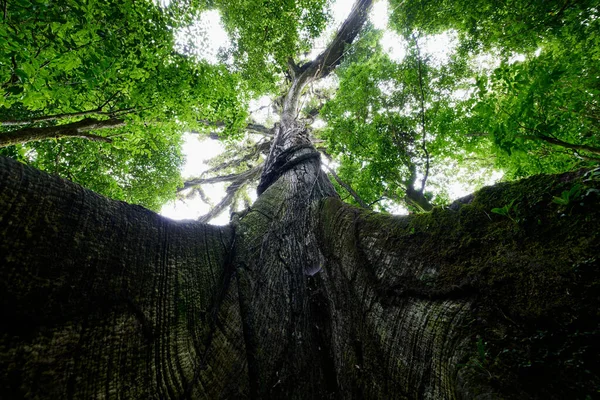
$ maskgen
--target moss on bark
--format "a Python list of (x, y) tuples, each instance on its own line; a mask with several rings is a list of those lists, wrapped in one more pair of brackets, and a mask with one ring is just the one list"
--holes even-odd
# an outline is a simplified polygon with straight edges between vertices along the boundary
[(538, 176), (515, 183), (506, 183), (486, 188), (445, 208), (435, 208), (431, 213), (394, 217), (352, 208), (335, 199), (328, 199), (322, 203), (322, 239), (325, 244), (325, 254), (333, 255), (330, 240), (340, 236), (339, 227), (345, 224), (353, 226), (354, 234), (344, 231), (346, 251), (361, 253), (362, 261), (369, 266), (378, 295), (392, 303), (408, 297), (435, 299), (472, 299), (472, 317), (465, 322), (471, 334), (471, 355), (466, 355), (463, 363), (462, 379), (477, 373), (497, 392), (509, 397), (585, 398), (596, 394), (600, 385), (600, 366), (598, 361), (600, 277), (598, 250), (600, 246), (600, 182), (584, 171), (558, 176)]

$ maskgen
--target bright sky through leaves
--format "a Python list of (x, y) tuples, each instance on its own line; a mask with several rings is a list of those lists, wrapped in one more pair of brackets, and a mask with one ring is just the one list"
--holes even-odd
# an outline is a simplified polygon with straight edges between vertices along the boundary
[[(178, 51), (194, 54), (200, 58), (212, 63), (218, 63), (217, 53), (226, 49), (231, 43), (222, 25), (218, 11), (212, 10), (203, 13), (198, 21), (189, 28), (181, 30), (178, 35)], [(198, 175), (209, 168), (204, 162), (220, 153), (222, 147), (212, 139), (199, 140), (198, 135), (186, 135), (183, 150), (187, 160), (182, 172), (183, 179)], [(408, 43), (400, 36), (387, 28), (388, 23), (389, 5), (386, 0), (378, 0), (373, 6), (369, 19), (376, 29), (384, 30), (380, 43), (385, 51), (394, 62), (401, 62), (405, 56)], [(453, 31), (422, 38), (422, 51), (431, 57), (437, 65), (448, 62), (449, 57), (457, 44), (457, 33)], [(327, 28), (316, 41), (312, 51), (306, 55), (306, 59), (312, 59), (324, 49), (330, 39), (350, 12), (353, 2), (345, 0), (336, 0), (331, 7), (331, 19)], [(210, 208), (198, 195), (190, 199), (173, 201), (162, 208), (161, 214), (174, 219), (195, 219), (208, 212)], [(250, 110), (256, 110), (252, 115), (255, 122), (269, 125), (276, 121), (277, 115), (271, 111), (269, 97), (265, 96), (250, 102)], [(458, 182), (448, 183), (448, 193), (453, 200), (471, 193), (474, 188)], [(214, 204), (224, 196), (224, 184), (215, 184), (204, 186), (205, 193)], [(229, 223), (229, 213), (226, 211), (211, 221), (212, 224), (223, 225)], [(501, 177), (501, 173), (494, 173), (485, 184), (492, 184)], [(400, 214), (407, 213), (404, 208), (391, 206), (390, 211)], [(315, 128), (322, 127), (323, 121), (318, 118)], [(330, 84), (336, 78), (332, 77), (326, 81)], [(471, 173), (476, 176), (479, 172)]]

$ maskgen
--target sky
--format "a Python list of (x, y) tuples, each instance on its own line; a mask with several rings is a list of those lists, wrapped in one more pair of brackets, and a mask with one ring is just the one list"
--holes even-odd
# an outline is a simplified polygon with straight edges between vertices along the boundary
[[(201, 58), (211, 63), (218, 63), (217, 56), (219, 49), (229, 47), (230, 41), (221, 23), (218, 11), (212, 10), (203, 13), (199, 21), (192, 26), (178, 33), (178, 50), (192, 52)], [(182, 172), (183, 180), (198, 176), (207, 169), (206, 160), (218, 155), (223, 149), (222, 144), (215, 140), (201, 138), (193, 134), (185, 134), (183, 150), (186, 160)], [(161, 215), (174, 219), (196, 219), (209, 211), (210, 206), (202, 201), (198, 196), (189, 199), (179, 200), (166, 204), (161, 211)], [(331, 10), (332, 18), (326, 30), (317, 41), (309, 57), (313, 58), (325, 48), (328, 40), (350, 13), (354, 0), (337, 0), (333, 2)], [(421, 45), (422, 51), (427, 53), (441, 63), (446, 61), (458, 40), (451, 32), (427, 37)], [(385, 30), (381, 42), (382, 47), (394, 61), (401, 62), (406, 53), (406, 43), (401, 37), (389, 30)], [(250, 110), (259, 110), (251, 114), (255, 122), (269, 126), (276, 122), (276, 116), (271, 112), (270, 98), (265, 96), (250, 103)], [(387, 29), (389, 6), (387, 0), (379, 0), (374, 3), (369, 18), (371, 23), (378, 29)], [(225, 194), (225, 184), (203, 185), (203, 191), (215, 205)], [(473, 191), (472, 187), (457, 182), (450, 185), (449, 192), (451, 199), (463, 197)], [(229, 221), (228, 209), (209, 223), (217, 225), (226, 225)], [(502, 176), (495, 173), (485, 184), (491, 184)], [(405, 209), (399, 207), (392, 212), (400, 214), (406, 213)], [(323, 125), (323, 121), (318, 121), (317, 125)], [(330, 80), (327, 84), (336, 84)]]

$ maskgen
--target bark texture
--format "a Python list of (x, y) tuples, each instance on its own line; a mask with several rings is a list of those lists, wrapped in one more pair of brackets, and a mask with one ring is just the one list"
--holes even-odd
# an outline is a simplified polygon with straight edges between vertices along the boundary
[[(540, 177), (486, 189), (447, 208), (407, 217), (384, 216), (342, 204), (324, 173), (306, 127), (297, 121), (298, 101), (306, 85), (332, 71), (362, 27), (372, 1), (359, 0), (329, 47), (315, 60), (299, 67), (289, 60), (291, 83), (258, 186), (259, 199), (248, 209), (232, 216), (230, 227), (212, 227), (199, 222), (172, 222), (145, 209), (105, 199), (76, 185), (5, 159), (0, 159), (0, 292), (3, 309), (0, 337), (0, 392), (5, 398), (130, 399), (406, 399), (583, 398), (599, 394), (600, 295), (600, 181), (591, 174), (577, 173), (554, 177)], [(504, 210), (501, 216), (490, 211), (495, 208)]]
[[(519, 183), (488, 188), (446, 209), (407, 217), (390, 217), (345, 205), (335, 197), (315, 158), (295, 165), (274, 181), (247, 212), (233, 216), (231, 227), (217, 228), (194, 222), (171, 222), (139, 207), (107, 200), (78, 186), (3, 158), (0, 167), (0, 242), (3, 325), (0, 341), (0, 390), (4, 398), (120, 398), (395, 399), (582, 398), (598, 390), (600, 367), (598, 363), (600, 278), (597, 251), (600, 246), (600, 183), (580, 173), (554, 177), (537, 177)], [(580, 197), (565, 206), (552, 200), (574, 185), (581, 185)], [(513, 202), (508, 215), (489, 214), (488, 210)]]
[[(599, 286), (600, 208), (599, 183), (577, 173), (554, 177), (540, 176), (516, 183), (487, 188), (445, 210), (435, 209), (432, 213), (402, 217), (385, 216), (348, 206), (336, 199), (328, 199), (322, 203), (319, 236), (326, 262), (321, 277), (325, 286), (331, 315), (332, 345), (339, 386), (344, 398), (428, 398), (432, 399), (545, 398), (583, 398), (594, 395), (600, 386), (600, 366), (595, 355), (600, 349)], [(582, 187), (582, 195), (566, 206), (552, 200), (575, 185)], [(513, 202), (507, 215), (497, 215), (488, 211)]]
[[(238, 310), (224, 294), (229, 282), (229, 253), (233, 237), (233, 230), (191, 222), (173, 222), (140, 207), (109, 200), (67, 181), (50, 176), (2, 157), (0, 161), (0, 292), (3, 310), (0, 358), (0, 392), (3, 398), (54, 398), (58, 399), (123, 398), (203, 398), (236, 397), (247, 390), (247, 377)], [(217, 327), (216, 322), (219, 310), (227, 315)]]

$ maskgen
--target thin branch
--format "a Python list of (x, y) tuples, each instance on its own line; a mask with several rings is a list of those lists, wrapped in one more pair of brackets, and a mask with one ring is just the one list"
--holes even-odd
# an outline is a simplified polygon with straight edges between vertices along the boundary
[(541, 140), (554, 145), (575, 150), (580, 150), (589, 152), (595, 154), (600, 154), (600, 148), (586, 145), (581, 145), (569, 143), (558, 139), (543, 135), (532, 135), (534, 136), (527, 135), (522, 136), (518, 136), (521, 138), (531, 140)]
[(425, 174), (421, 182), (421, 187), (420, 192), (423, 193), (429, 175), (430, 169), (430, 155), (427, 149), (426, 144), (426, 137), (427, 133), (426, 129), (425, 108), (424, 101), (425, 103), (425, 97), (423, 84), (423, 80), (422, 65), (420, 51), (417, 38), (413, 34), (413, 38), (417, 51), (418, 70), (419, 78), (419, 84), (421, 97), (420, 101), (421, 111), (422, 141), (421, 146), (426, 156), (426, 167)]
[(580, 153), (576, 150), (574, 150), (574, 152), (577, 157), (583, 159), (581, 160), (596, 162), (600, 162), (600, 158), (596, 157), (587, 156)]
[(322, 164), (328, 171), (333, 177), (336, 181), (341, 186), (350, 194), (361, 207), (368, 209), (370, 209), (369, 205), (368, 205), (362, 199), (351, 187), (351, 186), (346, 183), (337, 175), (335, 171), (328, 166), (324, 164)]
[(573, 144), (562, 140), (541, 134), (539, 130), (535, 128), (530, 128), (524, 125), (515, 117), (507, 111), (502, 108), (501, 107), (501, 111), (507, 115), (515, 122), (524, 130), (529, 131), (534, 133), (534, 135), (521, 135), (517, 137), (529, 140), (539, 140), (558, 146), (574, 150), (579, 150), (586, 151), (590, 152), (594, 154), (600, 154), (600, 148), (594, 146)]
[(386, 197), (387, 196), (382, 196), (380, 197), (376, 200), (368, 204), (368, 208), (370, 208), (377, 203), (385, 199)]

